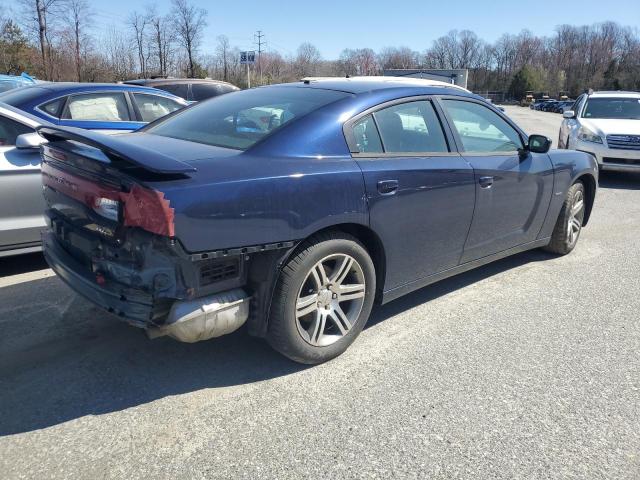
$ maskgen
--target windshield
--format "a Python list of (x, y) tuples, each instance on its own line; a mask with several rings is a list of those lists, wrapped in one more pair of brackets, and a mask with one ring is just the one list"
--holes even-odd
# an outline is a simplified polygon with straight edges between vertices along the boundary
[(293, 87), (265, 87), (226, 94), (198, 104), (148, 127), (145, 131), (152, 134), (216, 146), (242, 150), (246, 150), (254, 144), (272, 134), (276, 129), (328, 104), (348, 96), (348, 93), (329, 90)]
[(640, 119), (640, 98), (590, 98), (587, 102), (584, 110), (583, 117), (593, 119)]

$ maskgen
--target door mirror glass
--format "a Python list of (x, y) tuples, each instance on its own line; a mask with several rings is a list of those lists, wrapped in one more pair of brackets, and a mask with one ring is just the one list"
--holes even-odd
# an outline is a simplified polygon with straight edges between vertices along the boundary
[(570, 110), (563, 112), (563, 118), (568, 119), (572, 119), (576, 117), (575, 111), (571, 110)]
[(32, 149), (39, 148), (40, 144), (46, 143), (46, 140), (38, 134), (34, 132), (17, 135), (15, 145), (19, 149)]
[(529, 136), (528, 147), (529, 151), (536, 153), (547, 153), (550, 149), (552, 142), (549, 138), (543, 135), (538, 135), (534, 134)]

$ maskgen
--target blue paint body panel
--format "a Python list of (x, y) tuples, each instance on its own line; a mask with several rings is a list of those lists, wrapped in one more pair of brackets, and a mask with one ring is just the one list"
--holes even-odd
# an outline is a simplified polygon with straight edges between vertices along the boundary
[[(550, 237), (568, 188), (579, 176), (586, 175), (597, 182), (597, 168), (593, 158), (581, 152), (551, 150), (548, 154), (508, 155), (470, 155), (461, 150), (446, 123), (442, 125), (452, 152), (447, 153), (388, 157), (353, 155), (343, 130), (346, 122), (361, 113), (386, 102), (409, 97), (426, 96), (436, 103), (440, 96), (479, 99), (475, 95), (453, 88), (339, 80), (292, 84), (287, 87), (336, 89), (351, 94), (289, 123), (245, 151), (217, 147), (160, 136), (144, 131), (120, 136), (113, 142), (98, 134), (85, 135), (87, 144), (114, 152), (152, 171), (182, 173), (183, 177), (145, 181), (145, 185), (163, 192), (175, 214), (175, 238), (188, 253), (207, 252), (281, 242), (299, 242), (325, 228), (349, 224), (368, 229), (380, 242), (384, 252), (383, 291), (404, 293), (448, 272), (507, 253), (540, 246)], [(381, 193), (379, 183), (394, 180), (399, 187), (393, 193)], [(479, 181), (488, 175), (495, 179), (491, 189), (482, 188)], [(488, 107), (511, 123), (500, 110)]]

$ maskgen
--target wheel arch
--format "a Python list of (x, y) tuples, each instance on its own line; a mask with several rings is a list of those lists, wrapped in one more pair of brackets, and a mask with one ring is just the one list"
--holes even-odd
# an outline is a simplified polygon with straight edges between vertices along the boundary
[(574, 183), (580, 182), (584, 184), (585, 190), (586, 201), (585, 210), (585, 215), (583, 225), (587, 225), (591, 215), (595, 199), (596, 192), (597, 188), (597, 183), (595, 177), (589, 173), (584, 173), (575, 179)]
[(248, 327), (250, 335), (262, 337), (266, 335), (268, 320), (275, 288), (282, 268), (298, 251), (304, 243), (319, 235), (326, 233), (344, 233), (355, 237), (365, 248), (371, 257), (374, 264), (376, 276), (376, 303), (381, 301), (383, 288), (386, 275), (386, 256), (384, 246), (379, 236), (368, 226), (356, 223), (342, 223), (325, 227), (314, 232), (303, 239), (299, 240), (295, 245), (286, 251), (282, 250), (270, 252), (265, 252), (254, 257), (249, 268), (248, 279), (248, 284), (253, 293)]

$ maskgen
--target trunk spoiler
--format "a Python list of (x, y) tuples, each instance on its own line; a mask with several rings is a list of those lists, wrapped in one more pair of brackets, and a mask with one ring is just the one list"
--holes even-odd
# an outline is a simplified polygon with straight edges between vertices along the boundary
[(50, 142), (63, 141), (73, 141), (99, 149), (109, 158), (117, 157), (117, 159), (155, 173), (172, 174), (195, 172), (196, 168), (183, 161), (165, 155), (160, 152), (129, 143), (124, 139), (87, 130), (71, 127), (47, 126), (40, 126), (35, 129), (43, 137)]

